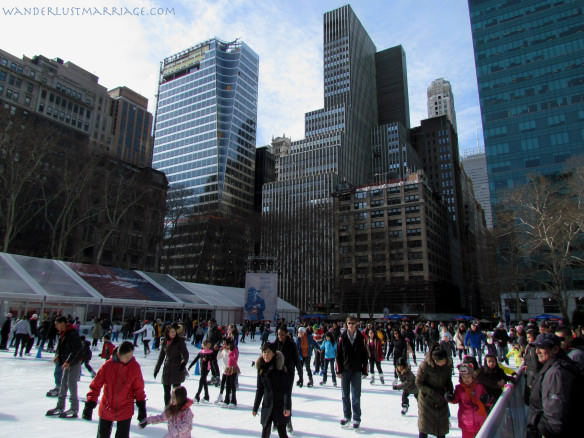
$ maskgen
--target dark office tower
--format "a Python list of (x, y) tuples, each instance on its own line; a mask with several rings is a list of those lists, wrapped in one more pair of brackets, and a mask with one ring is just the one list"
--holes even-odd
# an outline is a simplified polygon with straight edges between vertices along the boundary
[(263, 219), (266, 224), (262, 236), (262, 254), (276, 257), (280, 268), (279, 295), (304, 310), (326, 309), (330, 304), (334, 283), (334, 255), (332, 201), (331, 194), (339, 183), (364, 184), (371, 178), (371, 130), (378, 123), (375, 72), (375, 46), (349, 5), (324, 13), (324, 108), (305, 114), (305, 139), (291, 143), (289, 154), (280, 156), (277, 181), (263, 186)]
[(582, 0), (547, 1), (469, 0), (471, 22), (491, 196), (496, 222), (496, 207), (505, 190), (524, 184), (526, 175), (534, 173), (553, 174), (561, 170), (567, 158), (584, 153), (584, 33), (582, 29), (584, 10)]
[(378, 123), (381, 125), (392, 122), (399, 121), (406, 129), (410, 128), (409, 104), (407, 79), (406, 56), (402, 46), (400, 45), (375, 53), (378, 112)]
[(262, 186), (267, 183), (275, 181), (275, 157), (272, 151), (272, 147), (269, 145), (264, 146), (256, 149), (255, 168), (255, 179), (254, 202), (254, 209), (257, 213), (261, 213), (262, 203)]
[(460, 225), (459, 219), (461, 211), (460, 166), (459, 161), (458, 138), (452, 124), (446, 115), (420, 121), (422, 126), (411, 129), (411, 140), (422, 161), (429, 183), (433, 190), (441, 195), (442, 200), (447, 207), (451, 220)]

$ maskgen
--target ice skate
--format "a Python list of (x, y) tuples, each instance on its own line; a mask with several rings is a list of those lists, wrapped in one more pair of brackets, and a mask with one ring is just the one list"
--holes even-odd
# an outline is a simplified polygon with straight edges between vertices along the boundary
[(380, 376), (380, 380), (381, 384), (382, 384), (386, 383), (384, 381), (384, 377), (382, 376)]
[(374, 384), (375, 382), (375, 377), (376, 376), (372, 375), (370, 381), (371, 384)]
[(408, 406), (402, 406), (401, 415), (404, 416), (405, 416), (408, 411)]
[(61, 418), (77, 418), (78, 416), (77, 412), (71, 409), (68, 410), (63, 412), (58, 416)]
[(55, 409), (51, 409), (46, 412), (46, 416), (60, 416), (63, 412), (63, 410), (59, 408), (53, 408)]
[(58, 397), (60, 389), (57, 387), (55, 387), (47, 392), (46, 395), (48, 397)]

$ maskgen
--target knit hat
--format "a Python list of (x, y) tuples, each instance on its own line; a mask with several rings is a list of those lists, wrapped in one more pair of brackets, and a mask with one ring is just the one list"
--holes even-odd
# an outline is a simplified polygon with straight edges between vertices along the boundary
[(552, 333), (544, 333), (546, 334), (541, 334), (536, 337), (535, 343), (536, 347), (543, 348), (551, 348), (554, 346), (560, 346), (561, 342), (559, 337)]
[(36, 313), (32, 315), (31, 318), (31, 319), (35, 320), (38, 319), (38, 313), (37, 315)]
[(299, 327), (298, 329), (298, 333), (304, 333), (306, 332), (306, 328), (304, 327)]
[(458, 365), (459, 374), (472, 374), (474, 370), (474, 367), (472, 363), (462, 363)]

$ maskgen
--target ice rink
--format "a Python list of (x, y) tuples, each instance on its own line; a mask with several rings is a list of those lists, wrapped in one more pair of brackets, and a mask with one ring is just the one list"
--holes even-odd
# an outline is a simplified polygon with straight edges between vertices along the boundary
[[(322, 376), (314, 376), (315, 387), (294, 388), (292, 392), (294, 437), (334, 438), (354, 436), (360, 434), (375, 437), (387, 436), (406, 437), (418, 437), (416, 400), (410, 395), (410, 409), (406, 416), (401, 415), (401, 392), (392, 390), (393, 374), (393, 361), (383, 361), (382, 366), (385, 377), (385, 386), (379, 383), (371, 384), (368, 379), (363, 381), (361, 401), (362, 415), (361, 428), (357, 431), (342, 428), (339, 424), (342, 413), (340, 382), (338, 387), (333, 387), (329, 374), (327, 386), (319, 386)], [(0, 351), (0, 437), (6, 438), (21, 437), (70, 437), (87, 438), (97, 436), (97, 408), (91, 422), (80, 419), (64, 419), (44, 416), (47, 410), (55, 407), (57, 398), (46, 398), (45, 393), (54, 386), (52, 354), (43, 352), (41, 358), (36, 358), (37, 350), (33, 348), (31, 356), (13, 358), (13, 351)], [(238, 404), (237, 409), (227, 409), (211, 404), (193, 405), (194, 419), (192, 437), (259, 437), (261, 433), (260, 416), (253, 417), (251, 413), (255, 393), (257, 372), (250, 364), (259, 356), (259, 337), (254, 340), (239, 344), (240, 352), (239, 364), (242, 373), (239, 377)], [(142, 368), (146, 386), (148, 415), (159, 414), (163, 409), (163, 388), (159, 379), (154, 381), (153, 372), (159, 352), (155, 350), (145, 359), (141, 344), (135, 351), (135, 356)], [(148, 425), (144, 430), (138, 427), (136, 409), (131, 430), (131, 437), (163, 437), (167, 430), (167, 424)], [(78, 393), (81, 401), (80, 414), (91, 378), (83, 366)], [(450, 405), (451, 414), (449, 438), (462, 437), (457, 425), (457, 405)], [(194, 397), (198, 384), (198, 376), (191, 375), (185, 383), (190, 398)], [(101, 342), (98, 351), (94, 351), (91, 363), (96, 372), (103, 361), (99, 356), (101, 349)], [(211, 401), (215, 400), (219, 392), (218, 388), (210, 386)], [(189, 343), (190, 362), (199, 350)], [(458, 384), (458, 377), (453, 377), (454, 384)], [(414, 375), (418, 367), (412, 366)]]

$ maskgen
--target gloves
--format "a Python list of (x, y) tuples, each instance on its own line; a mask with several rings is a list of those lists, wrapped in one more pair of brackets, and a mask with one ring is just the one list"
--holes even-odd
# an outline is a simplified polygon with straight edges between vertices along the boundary
[(298, 380), (296, 383), (297, 386), (301, 388), (303, 386), (303, 382), (302, 380)]
[(142, 422), (144, 424), (147, 417), (146, 408), (146, 404), (145, 400), (141, 400), (143, 401), (136, 401), (136, 405), (138, 408), (138, 416), (137, 418), (142, 428), (146, 425), (142, 426)]
[(484, 405), (488, 404), (489, 400), (489, 396), (488, 394), (484, 394), (480, 396), (479, 399)]
[(90, 421), (92, 420), (92, 416), (93, 410), (96, 406), (96, 402), (94, 401), (86, 401), (85, 406), (82, 413), (82, 418), (85, 420)]
[(393, 390), (398, 390), (397, 384), (393, 384), (392, 387)]
[(156, 379), (158, 374), (159, 370), (155, 370), (153, 375), (154, 377), (154, 379)]
[(451, 391), (447, 391), (444, 395), (445, 400), (448, 402), (453, 402), (455, 399), (454, 395)]

